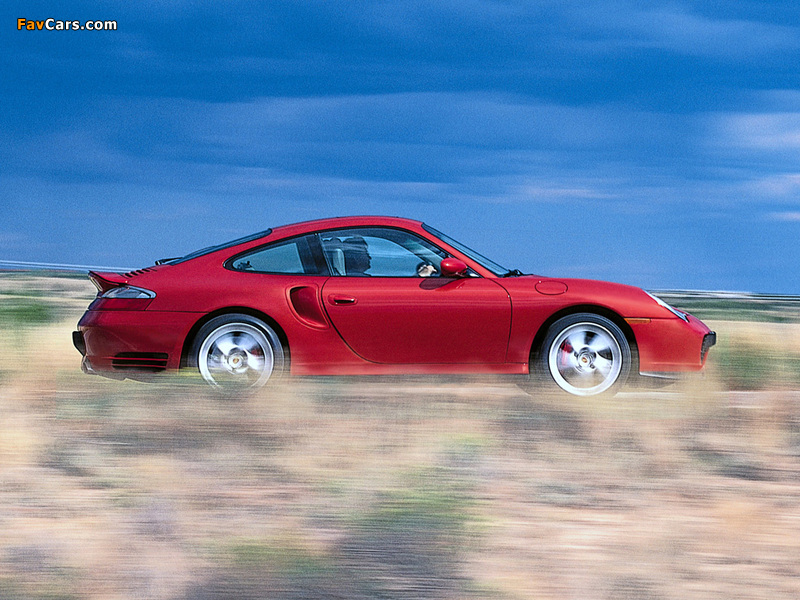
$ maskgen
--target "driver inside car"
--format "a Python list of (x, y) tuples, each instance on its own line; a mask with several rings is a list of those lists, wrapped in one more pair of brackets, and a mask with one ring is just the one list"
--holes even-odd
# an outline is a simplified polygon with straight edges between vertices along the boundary
[(345, 239), (343, 243), (343, 250), (346, 276), (371, 276), (366, 272), (371, 266), (371, 257), (369, 254), (367, 244), (363, 237), (357, 236)]

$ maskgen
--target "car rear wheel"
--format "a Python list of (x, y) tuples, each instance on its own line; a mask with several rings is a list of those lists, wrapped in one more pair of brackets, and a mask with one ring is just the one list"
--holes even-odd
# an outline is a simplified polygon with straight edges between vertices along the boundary
[(550, 326), (536, 360), (535, 369), (545, 381), (556, 386), (561, 391), (577, 396), (591, 396), (616, 393), (627, 379), (631, 369), (632, 357), (630, 345), (621, 329), (610, 319), (591, 313), (579, 313), (561, 318)]
[(189, 358), (190, 366), (196, 367), (205, 381), (213, 387), (226, 391), (259, 388), (276, 379), (283, 373), (285, 361), (283, 347), (278, 336), (273, 329), (257, 318), (242, 314), (228, 314), (213, 318), (200, 329), (192, 345)]

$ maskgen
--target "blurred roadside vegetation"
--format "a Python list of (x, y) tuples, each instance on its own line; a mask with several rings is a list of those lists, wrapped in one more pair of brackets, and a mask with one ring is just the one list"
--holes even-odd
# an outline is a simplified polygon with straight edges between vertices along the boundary
[(526, 392), (502, 379), (393, 379), (377, 382), (327, 378), (292, 381), (240, 399), (220, 398), (188, 376), (166, 377), (150, 384), (83, 376), (69, 335), (95, 291), (86, 278), (4, 277), (0, 275), (0, 477), (0, 597), (4, 600), (83, 600), (148, 598), (155, 600), (303, 600), (320, 598), (415, 600), (634, 599), (800, 598), (800, 476), (800, 319), (776, 305), (751, 307), (746, 299), (713, 299), (724, 304), (695, 304), (671, 297), (667, 301), (706, 320), (719, 336), (704, 375), (659, 391), (630, 389), (612, 398), (576, 399)]
[(747, 321), (773, 323), (800, 323), (800, 296), (711, 292), (656, 291), (655, 294), (675, 307), (688, 312), (702, 320)]
[(7, 271), (0, 273), (0, 331), (14, 331), (19, 328), (28, 328), (52, 323), (64, 318), (68, 314), (69, 308), (75, 306), (76, 301), (82, 302), (90, 297), (92, 287), (85, 275), (70, 273), (47, 272), (39, 273)]
[(49, 303), (35, 297), (29, 297), (2, 294), (0, 298), (0, 327), (6, 328), (29, 327), (49, 323), (56, 320), (58, 311)]
[(754, 343), (751, 339), (742, 338), (722, 339), (712, 351), (714, 355), (709, 360), (724, 389), (735, 391), (752, 391), (770, 389), (800, 389), (800, 352), (795, 350), (780, 349), (767, 343), (763, 344)]
[(244, 538), (218, 550), (217, 567), (201, 582), (187, 593), (186, 600), (262, 600), (265, 590), (271, 590), (270, 598), (276, 600), (301, 600), (315, 598), (346, 598), (350, 600), (443, 598), (472, 598), (470, 579), (463, 570), (468, 549), (477, 547), (470, 537), (469, 524), (474, 518), (470, 511), (474, 501), (470, 490), (458, 485), (463, 479), (447, 467), (417, 471), (399, 478), (403, 488), (379, 493), (372, 504), (352, 514), (340, 516), (341, 537), (326, 552), (314, 551), (288, 536), (266, 539)]
[(800, 296), (788, 296), (753, 294), (734, 294), (707, 292), (656, 292), (657, 295), (677, 308), (687, 311), (718, 330), (718, 344), (711, 350), (709, 365), (718, 377), (723, 388), (735, 391), (750, 391), (779, 388), (796, 389), (800, 384)]

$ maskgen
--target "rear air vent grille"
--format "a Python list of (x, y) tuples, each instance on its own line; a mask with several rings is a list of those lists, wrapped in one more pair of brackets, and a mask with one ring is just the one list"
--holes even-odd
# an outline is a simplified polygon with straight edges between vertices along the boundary
[(128, 352), (124, 352), (116, 355), (112, 360), (112, 368), (119, 370), (161, 371), (166, 369), (168, 354), (164, 353)]
[(150, 268), (142, 268), (144, 269), (139, 269), (128, 272), (123, 275), (128, 278), (148, 272), (152, 271), (154, 269)]

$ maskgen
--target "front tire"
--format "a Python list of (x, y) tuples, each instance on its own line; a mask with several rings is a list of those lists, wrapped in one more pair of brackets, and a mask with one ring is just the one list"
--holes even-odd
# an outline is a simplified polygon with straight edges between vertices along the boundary
[(201, 327), (193, 342), (189, 356), (189, 365), (197, 368), (205, 381), (213, 387), (225, 391), (233, 391), (259, 388), (279, 378), (284, 371), (285, 355), (280, 339), (273, 329), (257, 318), (242, 314), (229, 314), (216, 317)]
[(630, 345), (621, 329), (611, 319), (592, 313), (578, 313), (561, 318), (550, 326), (535, 361), (534, 369), (544, 381), (569, 394), (577, 396), (594, 396), (602, 394), (612, 395), (620, 389), (627, 379), (631, 371), (632, 357)]

